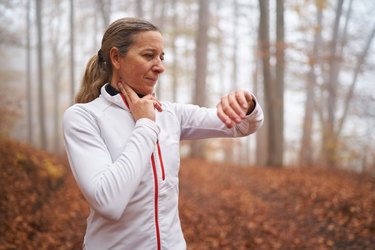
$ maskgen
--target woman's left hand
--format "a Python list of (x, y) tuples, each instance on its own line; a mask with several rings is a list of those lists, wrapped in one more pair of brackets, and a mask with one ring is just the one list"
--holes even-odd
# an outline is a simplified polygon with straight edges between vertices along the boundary
[(253, 96), (249, 91), (243, 90), (234, 91), (229, 94), (222, 97), (217, 105), (217, 114), (220, 120), (229, 128), (231, 128), (242, 121), (245, 117), (248, 110), (252, 110), (254, 107)]

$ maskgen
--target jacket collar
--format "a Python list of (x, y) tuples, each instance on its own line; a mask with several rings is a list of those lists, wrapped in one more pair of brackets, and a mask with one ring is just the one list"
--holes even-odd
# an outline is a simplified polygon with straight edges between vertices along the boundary
[(125, 105), (125, 104), (120, 94), (111, 95), (107, 92), (106, 87), (109, 83), (105, 83), (101, 88), (101, 96), (106, 100), (111, 103), (112, 103), (118, 106), (123, 109), (128, 110), (130, 109)]

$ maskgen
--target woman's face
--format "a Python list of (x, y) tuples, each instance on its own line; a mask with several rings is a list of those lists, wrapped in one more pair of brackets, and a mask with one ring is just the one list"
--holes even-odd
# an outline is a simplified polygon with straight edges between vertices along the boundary
[(130, 46), (126, 55), (120, 57), (119, 62), (120, 62), (119, 77), (136, 92), (143, 95), (152, 94), (160, 74), (164, 72), (165, 69), (163, 64), (164, 56), (163, 36), (157, 31), (144, 31), (133, 36), (134, 43)]

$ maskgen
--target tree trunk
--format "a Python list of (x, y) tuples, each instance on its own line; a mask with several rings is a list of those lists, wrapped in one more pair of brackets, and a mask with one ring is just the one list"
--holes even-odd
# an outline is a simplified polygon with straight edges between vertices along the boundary
[(26, 102), (27, 109), (26, 114), (27, 112), (27, 133), (28, 143), (32, 145), (33, 143), (32, 122), (32, 110), (33, 104), (32, 102), (31, 73), (31, 22), (30, 11), (31, 13), (31, 0), (27, 1), (26, 13), (27, 11), (26, 18), (26, 22), (27, 26), (26, 35), (27, 35), (26, 40), (26, 88), (27, 104)]
[[(151, 15), (151, 19), (153, 23), (154, 24), (163, 32), (166, 16), (166, 10), (167, 4), (166, 0), (153, 0), (152, 4), (152, 8), (153, 10)], [(174, 91), (176, 91), (174, 84), (176, 83), (175, 80), (177, 81), (174, 77), (175, 68), (177, 65), (177, 59), (175, 58), (176, 48), (175, 43), (175, 34), (177, 27), (177, 18), (173, 17), (172, 24), (172, 31), (171, 46), (173, 59), (172, 72), (172, 99), (173, 101), (176, 95), (175, 95)], [(157, 98), (161, 99), (163, 98), (162, 93), (163, 93), (162, 88), (162, 83), (159, 79), (159, 81), (155, 88), (155, 91)], [(172, 0), (171, 3), (172, 10), (177, 17), (177, 14), (175, 10), (175, 5), (178, 0)], [(143, 9), (142, 5), (141, 8)], [(137, 3), (140, 4), (142, 3)]]
[(52, 44), (52, 58), (54, 62), (53, 77), (53, 100), (54, 104), (53, 108), (54, 112), (53, 111), (54, 119), (54, 150), (57, 154), (60, 150), (60, 130), (61, 132), (60, 125), (60, 121), (59, 117), (60, 117), (59, 113), (60, 107), (60, 85), (62, 73), (61, 64), (61, 59), (59, 53), (58, 43), (59, 39), (55, 39)]
[(339, 62), (340, 58), (338, 58), (337, 47), (339, 35), (339, 25), (341, 17), (342, 12), (343, 0), (339, 0), (336, 11), (335, 21), (333, 27), (330, 49), (329, 77), (326, 85), (328, 93), (327, 106), (327, 111), (328, 111), (326, 123), (326, 128), (323, 132), (323, 144), (324, 158), (327, 166), (331, 167), (335, 167), (337, 158), (336, 154), (337, 146), (337, 138), (335, 134), (335, 120), (336, 122), (335, 114), (337, 103), (337, 97), (339, 69)]
[(284, 139), (284, 83), (285, 61), (284, 57), (285, 45), (284, 8), (284, 0), (276, 0), (277, 7), (276, 12), (277, 17), (276, 18), (276, 68), (275, 87), (271, 89), (275, 92), (274, 96), (276, 97), (275, 101), (274, 112), (275, 117), (274, 121), (276, 123), (274, 127), (275, 131), (275, 154), (274, 161), (272, 165), (277, 166), (283, 166)]
[[(255, 160), (255, 166), (265, 166), (267, 159), (267, 132), (266, 134), (267, 121), (265, 120), (262, 127), (257, 131), (256, 136)], [(259, 69), (262, 62), (262, 57), (260, 49), (260, 32), (258, 32), (258, 40), (254, 48), (253, 52), (255, 60), (255, 66), (254, 71), (252, 75), (254, 86), (253, 93), (257, 98), (258, 102), (264, 103), (264, 96), (263, 89), (259, 86), (261, 85), (258, 79), (259, 77)], [(252, 36), (252, 34), (249, 35)], [(259, 26), (258, 29), (259, 31)]]
[(260, 13), (259, 36), (259, 47), (261, 52), (262, 58), (262, 68), (263, 74), (264, 90), (265, 108), (264, 110), (266, 123), (267, 141), (267, 159), (266, 164), (269, 166), (275, 166), (276, 160), (275, 161), (276, 151), (276, 140), (275, 142), (276, 137), (275, 133), (276, 129), (275, 126), (276, 124), (274, 119), (275, 117), (274, 113), (275, 101), (274, 91), (272, 81), (271, 69), (270, 60), (270, 50), (269, 27), (269, 0), (259, 0)]
[(238, 19), (239, 11), (238, 0), (233, 0), (233, 31), (232, 38), (233, 42), (232, 51), (232, 81), (231, 85), (232, 90), (237, 90), (238, 88), (238, 45), (239, 41), (238, 34)]
[[(103, 23), (103, 26), (106, 30), (106, 27), (108, 27), (110, 23), (111, 3), (111, 0), (97, 0), (99, 12), (101, 13), (101, 15)], [(140, 0), (136, 3), (141, 2), (141, 0)]]
[[(154, 24), (161, 30), (165, 29), (164, 28), (164, 26), (166, 15), (167, 0), (153, 0), (152, 4), (152, 8), (151, 19)], [(178, 0), (173, 0), (169, 2), (171, 3), (172, 11), (176, 12), (175, 10), (176, 2), (178, 2)], [(176, 23), (172, 21), (173, 25), (176, 25)]]
[(348, 9), (346, 15), (344, 28), (343, 29), (343, 33), (340, 45), (340, 50), (338, 56), (338, 58), (342, 58), (343, 56), (343, 51), (346, 44), (348, 40), (347, 36), (348, 32), (348, 26), (351, 15), (352, 7), (353, 0), (350, 0)]
[[(231, 89), (232, 91), (238, 89), (238, 45), (239, 41), (238, 36), (238, 19), (239, 11), (238, 0), (233, 0), (233, 29), (232, 38), (233, 42), (232, 47), (232, 70)], [(237, 143), (233, 141), (231, 149), (227, 156), (229, 161), (230, 162), (235, 163), (239, 163), (241, 150), (240, 149), (241, 142), (236, 139), (232, 139), (237, 141), (240, 143)]]
[(171, 40), (171, 47), (173, 59), (172, 66), (172, 70), (171, 74), (172, 80), (172, 100), (173, 102), (177, 102), (177, 98), (178, 80), (178, 62), (177, 57), (178, 59), (178, 53), (176, 43), (178, 35), (177, 34), (178, 25), (177, 24), (178, 14), (176, 8), (176, 3), (177, 1), (172, 0), (171, 2), (171, 6), (173, 13), (172, 21), (173, 25), (172, 37)]
[[(209, 0), (199, 0), (199, 9), (198, 26), (196, 42), (196, 56), (195, 54), (196, 62), (196, 77), (194, 95), (194, 104), (201, 106), (206, 106), (206, 84), (207, 68), (208, 36), (209, 14)], [(191, 157), (204, 158), (204, 150), (203, 143), (199, 141), (194, 141), (192, 144)]]
[(311, 166), (313, 163), (313, 155), (312, 141), (314, 109), (314, 102), (315, 96), (314, 92), (316, 85), (316, 77), (315, 68), (319, 59), (318, 49), (321, 45), (321, 31), (323, 16), (323, 11), (322, 6), (317, 5), (317, 27), (315, 30), (313, 50), (310, 59), (310, 69), (307, 76), (306, 91), (305, 108), (303, 124), (303, 132), (301, 142), (301, 146), (299, 158), (301, 166)]
[[(256, 134), (256, 141), (255, 158), (255, 162), (256, 166), (265, 166), (266, 164), (267, 157), (266, 156), (267, 147), (266, 145), (267, 141), (266, 136), (267, 136), (266, 131), (266, 127), (263, 123), (263, 125)], [(263, 99), (263, 94), (261, 93), (258, 78), (259, 73), (258, 72), (258, 65), (261, 63), (257, 53), (258, 49), (258, 46), (255, 46), (256, 53), (255, 69), (253, 74), (254, 86), (254, 95), (258, 97), (257, 98), (258, 102)]]
[(144, 15), (143, 10), (143, 0), (136, 0), (136, 16), (140, 18), (143, 18)]
[[(219, 58), (218, 63), (218, 69), (217, 69), (219, 80), (218, 78), (218, 83), (220, 87), (219, 94), (221, 96), (227, 94), (226, 85), (225, 87), (226, 82), (225, 77), (225, 72), (224, 70), (227, 64), (226, 61), (226, 57), (223, 45), (224, 36), (223, 31), (220, 27), (218, 22), (217, 22), (215, 27), (217, 30), (218, 36), (217, 34), (217, 39), (215, 43), (215, 49), (217, 58)], [(223, 1), (215, 1), (215, 12), (220, 13), (223, 7)]]
[(75, 59), (74, 46), (75, 40), (74, 33), (75, 35), (74, 28), (74, 0), (70, 0), (70, 74), (71, 94), (71, 101), (72, 105), (74, 103), (75, 89)]
[(375, 24), (368, 38), (364, 48), (361, 54), (359, 55), (356, 67), (353, 74), (353, 78), (349, 89), (345, 99), (344, 102), (344, 110), (342, 115), (338, 123), (336, 134), (338, 138), (339, 137), (342, 131), (343, 126), (346, 120), (346, 118), (348, 114), (349, 108), (354, 92), (357, 81), (358, 76), (360, 73), (361, 67), (364, 63), (370, 49), (373, 39), (375, 35)]
[(60, 117), (60, 95), (61, 97), (60, 85), (62, 77), (63, 68), (61, 48), (60, 49), (61, 39), (61, 31), (62, 23), (61, 16), (62, 10), (60, 2), (55, 2), (54, 9), (58, 10), (55, 15), (51, 17), (50, 24), (57, 20), (57, 26), (55, 27), (51, 25), (49, 30), (50, 38), (49, 44), (51, 49), (50, 50), (52, 58), (53, 63), (50, 67), (52, 72), (52, 98), (48, 101), (52, 102), (53, 110), (53, 148), (54, 152), (59, 153), (60, 151), (60, 133), (61, 129), (60, 124), (61, 124)]
[(44, 92), (43, 63), (43, 37), (42, 14), (41, 15), (42, 8), (42, 0), (36, 0), (36, 19), (37, 23), (38, 51), (38, 91), (39, 101), (38, 105), (39, 113), (40, 135), (40, 143), (42, 149), (47, 149), (46, 125), (45, 118)]

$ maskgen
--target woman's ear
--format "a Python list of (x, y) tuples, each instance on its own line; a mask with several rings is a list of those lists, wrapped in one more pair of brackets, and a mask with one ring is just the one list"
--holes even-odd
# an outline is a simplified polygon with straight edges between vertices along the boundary
[(110, 60), (112, 64), (113, 68), (119, 70), (120, 66), (120, 57), (118, 48), (114, 47), (113, 46), (110, 50), (109, 54)]

